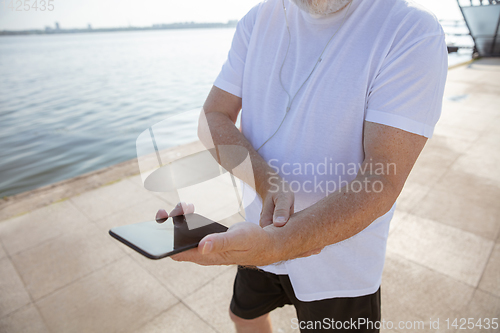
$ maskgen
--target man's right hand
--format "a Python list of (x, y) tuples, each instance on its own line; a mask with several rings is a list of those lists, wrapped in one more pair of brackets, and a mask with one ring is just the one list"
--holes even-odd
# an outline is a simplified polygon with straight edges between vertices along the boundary
[(268, 190), (266, 195), (263, 199), (263, 206), (259, 223), (262, 228), (272, 224), (277, 227), (281, 227), (285, 225), (290, 217), (294, 212), (294, 194), (285, 182), (282, 182), (282, 186), (279, 186), (277, 190)]

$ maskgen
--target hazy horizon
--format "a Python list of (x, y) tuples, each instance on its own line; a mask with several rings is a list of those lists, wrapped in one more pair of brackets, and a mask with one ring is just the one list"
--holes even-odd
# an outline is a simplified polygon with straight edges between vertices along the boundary
[[(19, 7), (14, 5), (14, 10), (8, 9), (8, 1), (0, 5), (0, 30), (36, 30), (43, 29), (47, 26), (53, 27), (57, 21), (62, 29), (78, 29), (87, 28), (88, 24), (95, 28), (127, 27), (131, 26), (138, 27), (152, 26), (154, 24), (163, 24), (183, 22), (195, 22), (199, 23), (214, 22), (220, 22), (224, 23), (231, 20), (238, 20), (246, 14), (251, 8), (261, 1), (259, 0), (213, 0), (209, 1), (203, 0), (188, 0), (180, 1), (166, 0), (162, 1), (156, 0), (144, 0), (140, 2), (125, 0), (89, 0), (84, 2), (73, 0), (50, 0), (54, 7), (53, 11), (36, 11), (31, 8), (27, 11), (14, 11)], [(413, 0), (432, 11), (439, 19), (450, 20), (462, 19), (460, 11), (455, 0)], [(35, 2), (31, 0), (30, 5)]]

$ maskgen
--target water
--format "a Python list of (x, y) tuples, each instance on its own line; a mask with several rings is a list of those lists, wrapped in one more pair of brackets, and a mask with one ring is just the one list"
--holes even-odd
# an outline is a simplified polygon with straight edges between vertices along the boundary
[(159, 31), (5, 37), (0, 39), (0, 197), (15, 194), (125, 161), (135, 157), (135, 140), (143, 130), (173, 114), (201, 107), (212, 84), (225, 60), (235, 29), (199, 29), (195, 30), (167, 30)]
[[(131, 159), (136, 156), (135, 140), (143, 130), (173, 114), (201, 107), (211, 86), (227, 56), (234, 29), (197, 29), (193, 30), (175, 30), (7, 37), (0, 38), (0, 198), (36, 188)], [(470, 54), (450, 56), (450, 65), (470, 58)]]

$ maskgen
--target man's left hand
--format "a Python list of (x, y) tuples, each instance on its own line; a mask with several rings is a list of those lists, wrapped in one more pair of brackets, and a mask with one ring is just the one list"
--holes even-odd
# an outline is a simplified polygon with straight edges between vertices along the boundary
[[(193, 262), (202, 265), (227, 265), (264, 266), (278, 262), (291, 259), (284, 253), (282, 244), (283, 240), (280, 234), (282, 228), (271, 225), (264, 228), (250, 222), (241, 222), (234, 225), (225, 233), (211, 234), (202, 239), (197, 248), (186, 251), (175, 255), (171, 257), (173, 260)], [(306, 257), (320, 253), (322, 249), (315, 249), (296, 256), (296, 258)]]
[(201, 240), (197, 248), (186, 251), (175, 255), (171, 257), (173, 260), (193, 262), (202, 265), (230, 265), (235, 264), (253, 266), (264, 266), (279, 261), (276, 250), (276, 243), (272, 238), (272, 232), (250, 222), (242, 222), (232, 226), (227, 232), (208, 235)]

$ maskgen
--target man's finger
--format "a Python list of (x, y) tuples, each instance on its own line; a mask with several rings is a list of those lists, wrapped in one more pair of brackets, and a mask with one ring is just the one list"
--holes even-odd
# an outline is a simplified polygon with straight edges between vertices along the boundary
[(194, 205), (191, 203), (187, 203), (183, 202), (181, 203), (182, 209), (184, 214), (190, 214), (194, 213)]
[(196, 258), (197, 254), (196, 249), (189, 249), (191, 250), (184, 251), (171, 256), (169, 257), (175, 261), (191, 261)]
[(275, 207), (274, 203), (271, 197), (269, 195), (264, 201), (260, 219), (259, 224), (262, 228), (266, 227), (268, 225), (272, 224), (273, 219), (273, 215)]
[(183, 215), (183, 211), (181, 203), (178, 203), (170, 213), (169, 215), (172, 216), (176, 216)]
[(194, 205), (190, 203), (181, 202), (177, 204), (172, 211), (171, 211), (169, 216), (176, 216), (194, 213)]
[(157, 213), (155, 219), (158, 223), (162, 223), (166, 221), (167, 220), (169, 216), (168, 213), (163, 209), (159, 209)]
[(286, 224), (290, 216), (290, 212), (293, 202), (291, 202), (290, 197), (286, 196), (279, 196), (276, 201), (275, 206), (273, 217), (273, 222), (274, 226), (279, 227), (281, 227)]

